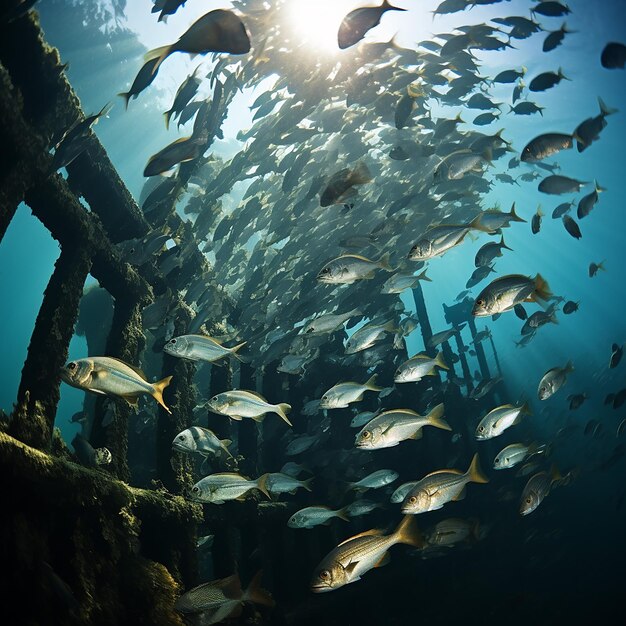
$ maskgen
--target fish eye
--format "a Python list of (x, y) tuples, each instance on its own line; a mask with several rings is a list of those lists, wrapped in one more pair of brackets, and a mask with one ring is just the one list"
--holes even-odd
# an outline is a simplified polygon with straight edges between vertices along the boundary
[(324, 580), (328, 580), (330, 577), (330, 572), (327, 570), (322, 570), (319, 574), (320, 579)]
[(195, 486), (192, 488), (192, 492), (194, 493), (198, 493), (200, 491), (199, 488), (200, 487)]
[(328, 399), (328, 395), (327, 397), (326, 395), (322, 397), (323, 402), (324, 401), (327, 401)]
[(528, 504), (531, 504), (532, 500), (529, 496), (526, 500), (527, 505)]
[(476, 300), (476, 305), (481, 307), (484, 306), (485, 302), (481, 297), (480, 299)]
[(500, 462), (500, 458), (496, 457), (495, 462), (495, 463), (497, 466)]
[(372, 434), (368, 431), (364, 431), (362, 434), (362, 438), (364, 439), (368, 439), (371, 435)]
[(478, 430), (481, 432), (484, 432), (485, 429), (484, 426), (479, 426)]
[(216, 397), (215, 395), (212, 399), (211, 397), (211, 402), (216, 402), (218, 399), (217, 395)]
[(176, 339), (171, 339), (169, 343), (172, 345), (175, 345), (176, 343)]
[(417, 497), (413, 496), (408, 500), (409, 505), (410, 504), (414, 504), (417, 503)]
[(67, 367), (69, 370), (73, 370), (76, 369), (77, 365), (75, 362), (70, 362)]

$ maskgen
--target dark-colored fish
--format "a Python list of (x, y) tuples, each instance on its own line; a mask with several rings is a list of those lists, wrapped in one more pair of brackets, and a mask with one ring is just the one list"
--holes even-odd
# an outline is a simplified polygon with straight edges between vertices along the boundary
[(617, 109), (612, 109), (606, 106), (602, 99), (598, 98), (600, 113), (597, 117), (588, 118), (578, 125), (574, 133), (577, 143), (577, 151), (582, 152), (595, 141), (598, 140), (601, 132), (607, 125), (606, 117), (617, 112)]
[(150, 157), (142, 175), (146, 177), (154, 176), (170, 170), (177, 164), (193, 160), (199, 157), (202, 152), (201, 144), (195, 137), (180, 138)]
[(581, 219), (587, 216), (591, 212), (598, 201), (598, 193), (606, 190), (598, 185), (596, 180), (594, 184), (594, 189), (591, 193), (586, 195), (579, 201), (577, 211), (577, 217)]
[(572, 135), (557, 133), (548, 133), (540, 135), (529, 142), (522, 151), (520, 159), (524, 162), (533, 162), (541, 160), (551, 156), (563, 150), (572, 148), (574, 139)]
[(530, 91), (537, 92), (545, 91), (557, 85), (564, 79), (569, 80), (562, 72), (560, 67), (557, 72), (545, 72), (532, 79), (528, 87)]
[(570, 13), (571, 11), (567, 6), (555, 1), (545, 1), (537, 4), (531, 9), (531, 13), (537, 13), (544, 16), (551, 17), (559, 17)]
[(597, 264), (595, 262), (591, 262), (588, 269), (588, 273), (590, 278), (594, 278), (599, 270), (606, 271), (606, 270), (603, 264), (605, 262), (603, 261)]
[(517, 115), (530, 115), (539, 112), (543, 117), (543, 112), (542, 112), (545, 107), (541, 107), (532, 102), (527, 101), (523, 101), (516, 105), (515, 107), (511, 106), (509, 110)]
[(544, 41), (543, 46), (543, 52), (548, 52), (553, 50), (559, 46), (562, 42), (566, 34), (571, 34), (577, 31), (568, 31), (565, 22), (559, 30), (550, 32)]
[(570, 410), (575, 410), (579, 408), (585, 401), (587, 399), (587, 395), (584, 393), (580, 394), (573, 394), (568, 396), (569, 406)]
[(326, 187), (323, 191), (320, 198), (320, 205), (324, 207), (336, 204), (345, 204), (348, 199), (354, 197), (357, 193), (353, 186), (369, 183), (372, 179), (370, 173), (366, 165), (361, 162), (353, 169), (346, 168), (339, 171), (331, 177)]
[(623, 69), (626, 63), (626, 47), (624, 44), (617, 42), (608, 43), (603, 50), (601, 56), (601, 63), (604, 68), (609, 69), (615, 69), (619, 68)]
[(612, 402), (613, 409), (617, 409), (624, 405), (626, 401), (626, 388), (623, 388), (616, 393), (613, 399), (613, 404)]
[(200, 65), (191, 73), (180, 86), (177, 91), (171, 108), (164, 113), (165, 118), (166, 128), (169, 129), (169, 124), (171, 117), (181, 113), (197, 92), (200, 85), (201, 81), (196, 75)]
[(528, 316), (526, 311), (522, 304), (516, 304), (514, 307), (514, 311), (517, 317), (522, 320), (526, 320)]
[(579, 192), (581, 187), (590, 183), (581, 181), (560, 175), (550, 175), (541, 181), (538, 186), (538, 191), (548, 194), (555, 195), (559, 195), (567, 193), (575, 193)]
[(356, 44), (363, 39), (367, 32), (379, 24), (384, 13), (391, 10), (400, 11), (406, 10), (391, 5), (388, 0), (384, 0), (380, 6), (376, 7), (364, 7), (356, 9), (347, 14), (342, 21), (338, 33), (338, 45), (340, 49), (346, 49)]
[(473, 120), (472, 124), (479, 126), (489, 125), (495, 121), (499, 118), (499, 113), (495, 114), (491, 112), (487, 112), (479, 115)]
[(251, 47), (250, 40), (244, 24), (239, 17), (229, 10), (217, 9), (202, 16), (185, 31), (175, 43), (149, 51), (145, 56), (145, 60), (158, 59), (153, 70), (155, 73), (163, 61), (174, 52), (182, 52), (192, 54), (205, 54), (210, 52), (227, 53), (239, 55), (248, 53)]
[(158, 59), (157, 58), (146, 61), (141, 68), (135, 78), (128, 92), (121, 92), (117, 95), (125, 99), (125, 107), (127, 110), (130, 99), (135, 98), (153, 82), (157, 75), (156, 67)]
[(545, 214), (541, 211), (541, 207), (538, 207), (537, 212), (533, 216), (531, 222), (531, 230), (533, 234), (539, 233), (541, 228), (542, 218)]
[(571, 314), (575, 312), (579, 309), (579, 303), (577, 302), (571, 301), (567, 301), (564, 305), (562, 310), (564, 314)]
[(582, 234), (578, 225), (575, 220), (568, 215), (564, 215), (562, 218), (563, 223), (565, 228), (570, 235), (575, 238), (578, 239), (582, 238)]
[(553, 211), (552, 216), (553, 219), (557, 219), (564, 216), (570, 210), (574, 203), (574, 201), (569, 201), (571, 202), (562, 203), (556, 207)]
[(491, 80), (495, 83), (507, 84), (516, 82), (518, 79), (523, 77), (527, 71), (525, 67), (522, 67), (521, 71), (513, 70), (513, 69), (500, 72), (497, 76)]

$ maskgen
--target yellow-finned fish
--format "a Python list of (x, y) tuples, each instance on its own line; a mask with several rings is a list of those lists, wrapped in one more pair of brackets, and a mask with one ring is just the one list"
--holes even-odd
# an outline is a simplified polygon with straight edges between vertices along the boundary
[(170, 410), (165, 404), (163, 398), (163, 391), (171, 383), (172, 375), (154, 383), (148, 382), (146, 376), (141, 370), (118, 359), (111, 357), (89, 357), (68, 362), (61, 370), (61, 377), (63, 381), (74, 387), (99, 394), (110, 395), (121, 397), (131, 404), (137, 404), (138, 397), (145, 394), (150, 395), (170, 414)]
[(346, 540), (329, 553), (317, 567), (311, 583), (311, 590), (316, 593), (328, 592), (359, 580), (363, 574), (372, 569), (384, 565), (388, 562), (388, 551), (393, 545), (402, 544), (413, 546), (419, 548), (423, 547), (424, 541), (411, 516), (405, 516), (394, 533), (384, 536), (380, 530), (373, 529), (359, 534)]
[(256, 392), (241, 390), (234, 390), (215, 395), (207, 404), (210, 410), (216, 413), (228, 416), (235, 420), (240, 420), (245, 417), (248, 417), (261, 422), (265, 414), (272, 412), (278, 414), (288, 425), (293, 426), (286, 415), (292, 407), (287, 403), (271, 404), (262, 396)]
[(465, 492), (465, 487), (469, 482), (482, 483), (487, 483), (488, 479), (483, 475), (478, 462), (478, 454), (475, 454), (469, 468), (465, 474), (455, 469), (446, 469), (434, 472), (421, 479), (407, 495), (402, 506), (402, 512), (406, 514), (417, 514), (435, 510), (442, 508), (449, 501), (463, 499)]

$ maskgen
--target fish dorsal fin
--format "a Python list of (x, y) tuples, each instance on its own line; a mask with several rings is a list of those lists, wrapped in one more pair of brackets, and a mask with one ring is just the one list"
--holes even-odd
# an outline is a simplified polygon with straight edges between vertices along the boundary
[(114, 357), (107, 357), (112, 360), (116, 361), (128, 367), (134, 371), (137, 374), (145, 381), (147, 382), (147, 378), (145, 374), (142, 369), (127, 362), (121, 359)]
[(351, 537), (345, 540), (338, 545), (340, 546), (345, 544), (348, 542), (358, 538), (369, 536), (382, 536), (383, 531), (379, 529), (371, 529), (358, 534)]
[(374, 263), (373, 261), (361, 255), (349, 254), (351, 255), (343, 255), (338, 258), (351, 258), (363, 261), (370, 263)]
[(240, 391), (244, 391), (249, 394), (264, 402), (269, 404), (268, 400), (263, 396), (259, 393), (255, 391), (246, 390), (242, 390)]
[(242, 593), (241, 582), (237, 573), (226, 578), (222, 579), (211, 585), (212, 587), (216, 587), (222, 590), (224, 596), (230, 599), (237, 600), (242, 597)]
[(422, 416), (413, 410), (409, 409), (394, 409), (383, 412), (385, 416), (386, 415), (401, 413), (413, 416), (414, 417), (422, 417)]
[(463, 472), (459, 470), (455, 469), (443, 469), (431, 473), (426, 477), (429, 477), (445, 473), (448, 473), (458, 475), (463, 475)]

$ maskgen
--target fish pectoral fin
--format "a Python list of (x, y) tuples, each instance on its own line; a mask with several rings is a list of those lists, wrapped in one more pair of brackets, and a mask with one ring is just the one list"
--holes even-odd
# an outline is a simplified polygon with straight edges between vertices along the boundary
[(105, 370), (93, 370), (90, 375), (92, 381), (99, 381), (103, 380), (108, 376), (108, 372)]
[(359, 561), (358, 560), (352, 562), (345, 567), (345, 571), (348, 575), (352, 574), (357, 565), (358, 565)]
[(241, 416), (235, 415), (229, 415), (229, 416), (232, 420), (241, 421), (242, 421), (243, 418)]
[(408, 437), (409, 439), (418, 440), (422, 438), (423, 436), (423, 430), (421, 426), (420, 426), (418, 430), (414, 433)]
[(265, 415), (266, 414), (261, 414), (263, 415), (259, 415), (251, 417), (255, 422), (259, 423), (263, 422)]
[(452, 501), (457, 501), (462, 500), (465, 498), (466, 494), (466, 487), (464, 486), (463, 488), (456, 497), (452, 498)]
[(389, 552), (385, 552), (379, 560), (374, 566), (374, 568), (378, 568), (383, 566), (389, 563), (391, 559), (390, 558)]

